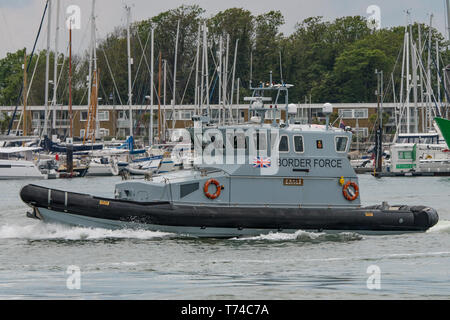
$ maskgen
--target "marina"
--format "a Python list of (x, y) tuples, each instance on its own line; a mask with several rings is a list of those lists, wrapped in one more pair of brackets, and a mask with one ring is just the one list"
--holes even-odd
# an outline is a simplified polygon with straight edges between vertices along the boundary
[[(367, 7), (367, 14), (328, 18), (321, 16), (295, 17), (296, 24), (285, 34), (287, 11), (266, 9), (256, 13), (254, 4), (239, 8), (192, 4), (159, 10), (142, 3), (135, 4), (100, 0), (71, 4), (64, 0), (45, 0), (33, 15), (33, 41), (14, 52), (10, 43), (0, 61), (0, 274), (0, 299), (225, 300), (449, 299), (450, 225), (450, 74), (449, 45), (450, 1), (429, 7), (440, 15), (429, 13), (425, 18), (414, 9), (402, 10), (393, 5), (388, 9), (407, 19), (391, 21), (389, 27), (380, 24), (378, 6)], [(211, 317), (221, 310), (198, 308), (189, 303), (179, 314), (186, 315), (206, 310)], [(0, 3), (6, 32), (15, 8)]]

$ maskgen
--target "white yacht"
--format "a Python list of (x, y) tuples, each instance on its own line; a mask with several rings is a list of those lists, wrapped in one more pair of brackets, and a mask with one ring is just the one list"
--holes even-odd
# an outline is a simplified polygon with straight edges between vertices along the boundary
[(37, 147), (0, 147), (0, 180), (25, 179), (44, 179), (45, 175), (40, 172), (33, 158), (34, 158), (33, 153), (41, 149)]

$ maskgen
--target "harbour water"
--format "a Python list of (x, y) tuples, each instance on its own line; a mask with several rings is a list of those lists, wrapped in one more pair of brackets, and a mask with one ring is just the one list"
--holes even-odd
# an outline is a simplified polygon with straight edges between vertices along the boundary
[[(427, 205), (436, 209), (440, 217), (440, 222), (426, 233), (385, 236), (365, 236), (354, 233), (328, 234), (299, 231), (294, 234), (277, 233), (241, 239), (193, 239), (165, 233), (140, 230), (123, 230), (113, 231), (101, 229), (73, 228), (57, 225), (50, 225), (24, 217), (28, 208), (19, 198), (19, 189), (30, 182), (49, 187), (103, 196), (112, 197), (115, 183), (120, 182), (120, 177), (22, 181), (0, 181), (0, 299), (269, 299), (450, 299), (450, 177), (386, 178), (376, 179), (369, 175), (359, 175), (362, 205), (373, 205), (386, 201), (392, 204)], [(79, 272), (78, 287), (71, 286), (74, 267)]]

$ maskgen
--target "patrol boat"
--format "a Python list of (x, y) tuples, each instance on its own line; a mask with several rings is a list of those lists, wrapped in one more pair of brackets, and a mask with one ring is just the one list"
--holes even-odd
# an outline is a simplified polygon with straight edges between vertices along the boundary
[(355, 232), (361, 234), (394, 234), (410, 232), (424, 232), (438, 222), (438, 214), (433, 208), (422, 206), (389, 205), (384, 202), (380, 205), (361, 207), (357, 176), (347, 156), (352, 136), (351, 132), (344, 129), (331, 127), (328, 120), (332, 109), (331, 104), (326, 104), (323, 111), (327, 116), (327, 125), (296, 124), (288, 115), (295, 112), (288, 105), (287, 85), (271, 86), (254, 91), (276, 90), (285, 94), (285, 121), (266, 121), (265, 114), (271, 111), (278, 111), (277, 104), (265, 105), (271, 98), (255, 94), (249, 98), (251, 121), (245, 124), (228, 125), (212, 124), (207, 117), (196, 117), (194, 127), (184, 133), (194, 146), (194, 165), (192, 169), (173, 172), (157, 176), (148, 176), (144, 179), (124, 181), (116, 185), (114, 197), (105, 198), (30, 185), (24, 186), (19, 195), (32, 209), (28, 216), (46, 221), (86, 227), (143, 229), (201, 237), (230, 237), (251, 236), (276, 232), (292, 233), (301, 230), (317, 232)]

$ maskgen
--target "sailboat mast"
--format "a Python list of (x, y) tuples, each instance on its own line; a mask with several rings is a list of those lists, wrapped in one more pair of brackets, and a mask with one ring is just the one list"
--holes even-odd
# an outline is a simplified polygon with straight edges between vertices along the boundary
[(128, 63), (128, 93), (129, 115), (129, 126), (130, 136), (133, 136), (133, 125), (132, 104), (132, 92), (131, 71), (131, 55), (130, 34), (130, 7), (126, 6), (127, 16), (127, 57)]
[(406, 53), (407, 51), (406, 58), (406, 113), (407, 133), (410, 133), (410, 122), (411, 118), (410, 107), (410, 57), (409, 34), (407, 31), (406, 38)]
[[(166, 99), (167, 89), (166, 91), (167, 85), (167, 61), (165, 58), (163, 61), (163, 116), (163, 132), (165, 133), (166, 131), (166, 108), (167, 102), (166, 104)], [(174, 129), (174, 125), (176, 120), (175, 117), (175, 112), (173, 104), (172, 106), (172, 129)], [(165, 134), (164, 135), (165, 138)]]
[(49, 74), (50, 54), (50, 50), (51, 28), (51, 9), (52, 5), (51, 0), (48, 0), (48, 17), (47, 34), (46, 57), (45, 82), (45, 92), (44, 97), (45, 113), (44, 126), (43, 131), (44, 135), (48, 135), (48, 122), (49, 92)]
[(153, 143), (153, 114), (154, 94), (154, 29), (152, 26), (151, 33), (151, 76), (150, 74), (151, 79), (150, 88), (150, 119), (149, 138), (149, 145), (150, 147)]
[(159, 58), (158, 77), (158, 143), (161, 143), (161, 67), (162, 69), (161, 63), (162, 55), (160, 50), (159, 52)]
[(416, 47), (413, 39), (412, 24), (410, 24), (410, 42), (411, 46), (412, 64), (412, 71), (413, 91), (414, 107), (413, 111), (414, 121), (414, 132), (418, 133), (418, 112), (417, 114), (418, 106), (418, 101), (417, 80), (417, 68), (418, 64), (417, 59)]
[[(199, 60), (200, 38), (201, 30), (200, 23), (198, 29), (197, 42), (196, 61), (196, 65), (195, 84), (195, 105), (197, 110), (199, 104), (198, 102), (199, 98), (198, 89), (198, 80), (199, 64)], [(195, 112), (198, 113), (198, 111)]]
[[(423, 76), (423, 71), (422, 67), (419, 67), (420, 90), (421, 100), (421, 131), (425, 133), (425, 124), (424, 119), (425, 119), (423, 103), (424, 105), (424, 103)], [(418, 53), (420, 61), (422, 61), (423, 54), (422, 47), (421, 22), (418, 25), (418, 37), (419, 53)]]
[(450, 42), (450, 0), (446, 0), (447, 17), (447, 21), (448, 35), (448, 39)]
[(219, 81), (219, 108), (218, 119), (220, 124), (221, 119), (222, 101), (223, 101), (222, 92), (222, 85), (223, 81), (222, 77), (223, 77), (222, 73), (223, 67), (223, 38), (221, 34), (219, 42), (219, 69), (218, 73)]
[[(178, 20), (176, 38), (175, 48), (174, 65), (173, 84), (173, 95), (172, 106), (175, 106), (176, 102), (176, 88), (177, 68), (177, 64), (178, 48), (180, 25), (180, 20)], [(172, 115), (172, 120), (173, 118), (173, 113)]]
[(24, 64), (23, 83), (23, 136), (27, 136), (27, 60), (26, 47), (24, 50)]
[(89, 64), (88, 85), (88, 108), (90, 108), (91, 104), (91, 88), (93, 84), (92, 79), (92, 73), (93, 65), (92, 67), (93, 59), (93, 53), (94, 47), (93, 49), (94, 43), (94, 16), (95, 4), (95, 0), (92, 1), (91, 18), (91, 38), (89, 50)]
[(206, 22), (204, 22), (204, 45), (205, 65), (205, 77), (206, 97), (206, 101), (208, 108), (208, 116), (210, 119), (211, 115), (210, 104), (209, 90), (209, 86), (208, 67), (208, 54), (207, 35), (207, 29)]
[(52, 130), (55, 135), (56, 133), (56, 110), (57, 100), (58, 78), (58, 49), (59, 31), (59, 27), (60, 5), (60, 0), (55, 0), (56, 2), (56, 23), (55, 42), (54, 65), (53, 89), (52, 110)]
[(96, 73), (96, 86), (95, 107), (96, 105), (95, 114), (95, 135), (94, 139), (97, 138), (100, 132), (100, 126), (98, 112), (98, 95), (99, 85), (98, 87), (99, 81), (99, 71), (97, 65), (97, 55), (96, 50), (97, 46), (96, 31), (96, 27), (95, 6), (95, 0), (93, 0), (92, 19), (92, 28), (93, 50), (92, 52), (93, 56), (93, 60), (94, 70)]
[(204, 42), (203, 40), (202, 47), (202, 58), (201, 77), (201, 82), (199, 94), (199, 105), (200, 113), (202, 116), (203, 112), (203, 103), (204, 83), (205, 57)]
[(69, 122), (70, 130), (69, 135), (73, 140), (73, 122), (72, 101), (72, 21), (70, 21), (69, 34), (69, 107), (68, 105), (69, 111)]
[(431, 111), (431, 107), (432, 109), (431, 102), (432, 104), (431, 97), (431, 61), (432, 29), (432, 22), (433, 16), (431, 13), (430, 18), (428, 45), (428, 51), (427, 72), (427, 103), (427, 113), (426, 111), (427, 124), (426, 129), (429, 130), (431, 126), (431, 118), (432, 120)]
[(230, 117), (231, 121), (234, 121), (233, 117), (232, 108), (234, 92), (235, 78), (237, 54), (239, 39), (236, 40), (235, 48), (233, 65), (232, 78), (230, 100)]
[(436, 41), (436, 65), (437, 63), (436, 69), (437, 87), (438, 103), (440, 108), (441, 99), (441, 95), (440, 84), (441, 86), (439, 73), (440, 71), (439, 47), (439, 43), (437, 38)]

